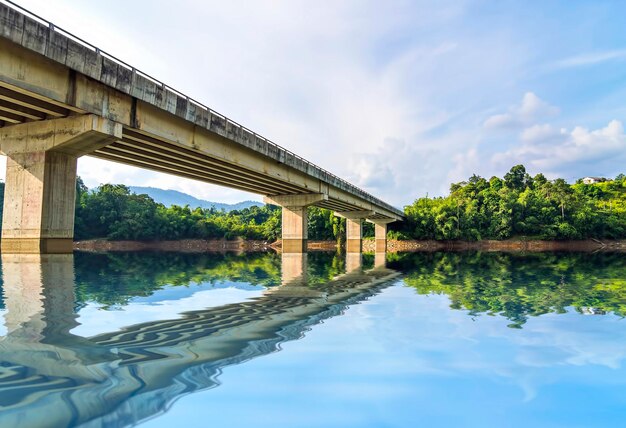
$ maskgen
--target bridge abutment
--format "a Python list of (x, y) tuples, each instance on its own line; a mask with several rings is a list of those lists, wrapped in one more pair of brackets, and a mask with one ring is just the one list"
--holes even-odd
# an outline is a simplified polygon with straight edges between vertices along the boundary
[(74, 215), (76, 192), (76, 173), (78, 157), (109, 143), (121, 137), (122, 129), (120, 125), (93, 115), (85, 115), (39, 122), (28, 123), (2, 128), (0, 132), (0, 146), (2, 153), (7, 155), (7, 165), (2, 227), (1, 252), (6, 253), (71, 253), (74, 229)]

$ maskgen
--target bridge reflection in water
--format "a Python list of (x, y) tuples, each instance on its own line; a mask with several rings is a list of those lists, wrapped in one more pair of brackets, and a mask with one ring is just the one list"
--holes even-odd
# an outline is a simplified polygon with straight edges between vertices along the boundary
[(282, 256), (282, 285), (268, 288), (263, 296), (242, 302), (183, 313), (180, 318), (139, 324), (116, 331), (87, 338), (72, 334), (71, 330), (79, 325), (76, 313), (75, 264), (74, 255), (2, 255), (6, 337), (0, 337), (0, 426), (64, 426), (82, 424), (89, 426), (122, 426), (131, 425), (164, 412), (180, 396), (219, 385), (217, 378), (223, 368), (277, 351), (281, 342), (302, 338), (307, 329), (325, 319), (342, 314), (347, 307), (365, 300), (391, 284), (399, 274), (385, 267), (384, 255), (377, 255), (373, 269), (363, 270), (361, 255), (347, 255), (345, 273), (318, 283), (308, 280), (307, 254), (286, 254)]

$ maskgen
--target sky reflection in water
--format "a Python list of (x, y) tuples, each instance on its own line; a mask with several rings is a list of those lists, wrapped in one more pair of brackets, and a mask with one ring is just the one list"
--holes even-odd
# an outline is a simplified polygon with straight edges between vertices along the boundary
[(280, 255), (92, 254), (46, 258), (2, 255), (4, 326), (0, 330), (0, 424), (23, 422), (54, 426), (78, 424), (120, 426), (145, 421), (145, 426), (596, 426), (621, 423), (626, 399), (623, 361), (626, 354), (626, 331), (621, 317), (626, 308), (626, 260), (622, 254), (567, 254), (431, 253), (390, 255), (385, 269), (372, 255), (361, 261), (320, 252), (303, 259), (281, 259)]

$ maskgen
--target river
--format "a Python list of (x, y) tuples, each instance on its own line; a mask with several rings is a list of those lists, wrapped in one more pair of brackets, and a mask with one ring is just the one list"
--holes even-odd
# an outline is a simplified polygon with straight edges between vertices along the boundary
[(623, 253), (557, 253), (433, 252), (357, 256), (318, 252), (302, 256), (267, 253), (231, 254), (190, 254), (170, 252), (75, 253), (71, 255), (3, 255), (0, 342), (0, 426), (39, 427), (80, 426), (215, 427), (384, 427), (449, 426), (566, 427), (621, 426), (626, 402), (626, 323), (626, 259)]

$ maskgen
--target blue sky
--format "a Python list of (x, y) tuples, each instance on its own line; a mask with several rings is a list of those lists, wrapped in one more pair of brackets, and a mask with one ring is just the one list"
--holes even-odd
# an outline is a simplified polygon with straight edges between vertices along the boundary
[[(626, 136), (623, 126), (626, 114), (626, 32), (623, 27), (626, 3), (615, 1), (388, 1), (383, 3), (371, 1), (206, 1), (194, 0), (135, 2), (112, 0), (105, 2), (70, 0), (23, 0), (22, 5), (299, 154), (401, 207), (419, 196), (445, 194), (450, 182), (463, 180), (473, 173), (488, 177), (506, 172), (512, 165), (523, 162), (531, 173), (543, 172), (551, 178), (559, 176), (572, 180), (585, 175), (613, 176), (626, 170)], [(233, 202), (258, 196), (82, 157), (78, 170), (90, 187), (106, 181), (171, 188), (216, 201)]]

